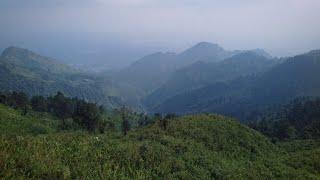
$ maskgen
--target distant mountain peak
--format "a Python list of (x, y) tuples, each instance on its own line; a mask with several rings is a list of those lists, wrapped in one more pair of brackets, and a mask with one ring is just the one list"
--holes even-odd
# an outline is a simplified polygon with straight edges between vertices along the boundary
[(148, 63), (161, 60), (162, 61), (168, 59), (170, 59), (176, 56), (176, 53), (170, 52), (155, 52), (157, 53), (150, 54), (145, 56), (133, 63), (132, 64), (132, 65), (136, 65), (146, 63)]
[(200, 42), (198, 43), (189, 49), (189, 50), (196, 49), (214, 49), (225, 50), (217, 44), (208, 42)]
[(312, 50), (307, 53), (307, 54), (311, 55), (315, 55), (319, 56), (320, 54), (320, 49), (316, 49), (318, 50)]
[(258, 49), (248, 50), (251, 51), (259, 55), (263, 56), (268, 59), (272, 59), (272, 56), (267, 52), (263, 49), (257, 48)]
[(197, 61), (206, 61), (217, 62), (222, 60), (226, 58), (231, 56), (230, 52), (225, 50), (217, 44), (206, 42), (201, 42), (186, 50), (179, 55), (181, 60), (185, 62), (186, 65), (191, 64)]
[(57, 74), (63, 72), (75, 72), (75, 70), (66, 65), (62, 64), (61, 64), (55, 60), (45, 56), (43, 56), (27, 49), (22, 48), (13, 46), (10, 46), (3, 51), (1, 56), (1, 60), (9, 63), (15, 66), (16, 67), (20, 67), (26, 69), (32, 70), (36, 69), (45, 71), (49, 71), (57, 73)]
[(163, 55), (177, 55), (173, 52), (158, 52), (151, 54), (144, 57), (156, 56)]
[(265, 57), (265, 56), (258, 53), (254, 51), (248, 50), (250, 51), (244, 51), (234, 55), (235, 56), (229, 57), (231, 58), (228, 58), (224, 61), (223, 62), (233, 61), (237, 62), (238, 61), (244, 62), (245, 61), (249, 62), (258, 61), (266, 61), (270, 58)]
[(45, 63), (55, 64), (59, 64), (56, 60), (46, 57), (27, 49), (19, 47), (14, 46), (10, 46), (3, 51), (1, 57), (7, 59), (23, 60), (29, 59), (30, 60), (37, 61)]
[(4, 57), (9, 57), (11, 56), (22, 55), (20, 56), (32, 53), (35, 54), (32, 51), (22, 48), (14, 46), (11, 46), (7, 48), (3, 51), (1, 56)]
[(11, 46), (7, 48), (2, 52), (1, 57), (8, 59), (13, 59), (22, 61), (27, 60), (37, 61), (40, 62), (44, 63), (57, 64), (62, 65), (55, 60), (45, 56), (43, 56), (30, 50), (24, 48), (13, 46)]

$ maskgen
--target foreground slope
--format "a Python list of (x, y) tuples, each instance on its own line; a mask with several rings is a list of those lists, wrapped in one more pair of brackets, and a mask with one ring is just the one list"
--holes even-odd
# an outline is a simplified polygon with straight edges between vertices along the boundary
[(22, 115), (22, 111), (18, 110), (15, 110), (6, 106), (2, 104), (0, 104), (0, 135), (27, 135), (32, 134), (30, 135), (44, 134), (53, 133), (57, 131), (58, 124), (58, 120), (50, 115), (49, 115), (45, 113), (29, 112), (28, 114), (24, 116)]
[[(113, 133), (98, 135), (76, 132), (52, 133), (47, 134), (11, 135), (3, 132), (0, 137), (0, 178), (15, 179), (27, 178), (36, 179), (50, 178), (59, 179), (127, 179), (135, 178), (140, 179), (152, 179), (156, 178), (177, 179), (246, 179), (277, 178), (281, 179), (304, 178), (311, 178), (316, 179), (320, 172), (316, 170), (317, 164), (306, 169), (302, 166), (298, 167), (286, 163), (290, 158), (290, 154), (273, 144), (265, 137), (259, 133), (242, 125), (235, 121), (222, 116), (212, 115), (201, 115), (197, 116), (188, 116), (172, 119), (166, 129), (160, 129), (158, 123), (132, 131), (125, 137)], [(22, 123), (8, 118), (14, 113), (18, 118), (17, 111), (0, 106), (0, 109), (9, 110), (7, 114), (1, 113), (2, 119), (9, 119), (5, 126)], [(313, 161), (303, 161), (299, 158), (295, 158), (296, 162), (317, 163)], [(36, 122), (44, 123), (39, 116), (33, 116)], [(20, 121), (26, 121), (22, 116)], [(310, 154), (316, 156), (315, 151)]]

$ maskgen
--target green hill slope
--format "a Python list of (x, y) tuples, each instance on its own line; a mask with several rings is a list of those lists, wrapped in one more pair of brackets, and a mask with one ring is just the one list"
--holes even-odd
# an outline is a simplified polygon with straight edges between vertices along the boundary
[[(112, 133), (99, 135), (72, 132), (58, 133), (51, 133), (34, 136), (23, 136), (17, 131), (11, 131), (18, 136), (9, 136), (4, 133), (0, 135), (0, 178), (9, 179), (41, 179), (49, 177), (55, 179), (163, 179), (269, 179), (316, 178), (319, 173), (316, 169), (319, 164), (312, 164), (306, 169), (302, 166), (295, 167), (286, 162), (291, 155), (273, 144), (265, 137), (259, 133), (223, 116), (211, 115), (200, 115), (198, 116), (188, 116), (172, 119), (165, 130), (159, 128), (158, 123), (132, 131), (125, 137)], [(47, 125), (42, 116), (29, 118), (20, 116), (16, 110), (0, 106), (2, 129), (15, 130), (19, 128), (23, 131), (29, 126), (21, 125), (21, 122), (39, 123), (54, 130), (54, 125)], [(299, 156), (295, 161), (307, 163), (312, 161), (302, 161)], [(7, 123), (3, 122), (7, 119)], [(318, 155), (313, 153), (310, 155)]]
[(25, 116), (21, 115), (22, 113), (21, 111), (15, 110), (4, 105), (0, 104), (0, 135), (24, 135), (31, 134), (35, 135), (40, 134), (46, 134), (56, 132), (58, 125), (58, 120), (55, 118), (45, 113), (42, 113), (30, 112)]

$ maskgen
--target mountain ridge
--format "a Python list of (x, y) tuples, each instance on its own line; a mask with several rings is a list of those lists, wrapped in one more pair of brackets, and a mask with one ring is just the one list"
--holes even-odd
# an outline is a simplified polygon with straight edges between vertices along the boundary
[(118, 100), (114, 99), (110, 95), (112, 88), (112, 82), (106, 78), (102, 78), (84, 73), (73, 69), (67, 65), (61, 64), (53, 59), (38, 54), (32, 51), (26, 49), (14, 47), (6, 48), (0, 57), (0, 90), (5, 91), (22, 91), (31, 96), (34, 95), (42, 95), (46, 96), (55, 94), (58, 90), (71, 97), (76, 97), (108, 106), (112, 107), (117, 104)]
[(217, 82), (222, 82), (234, 79), (240, 76), (245, 76), (258, 73), (261, 73), (267, 70), (276, 64), (277, 64), (277, 61), (268, 59), (258, 54), (253, 51), (245, 51), (237, 54), (220, 62), (207, 62), (199, 61), (189, 66), (180, 69), (173, 73), (170, 79), (164, 84), (159, 88), (145, 98), (144, 102), (148, 108), (148, 106), (153, 106), (164, 101), (169, 98), (181, 93), (206, 86)]
[(300, 55), (289, 58), (283, 62), (275, 66), (269, 70), (256, 76), (248, 77), (244, 77), (244, 81), (238, 79), (221, 84), (218, 83), (188, 92), (182, 93), (168, 99), (163, 103), (157, 106), (154, 110), (154, 112), (177, 112), (181, 113), (210, 112), (222, 113), (222, 114), (235, 116), (243, 120), (245, 119), (245, 115), (240, 112), (246, 112), (249, 114), (257, 109), (273, 105), (279, 105), (287, 102), (295, 98), (303, 96), (320, 96), (320, 82), (318, 78), (320, 75), (320, 57), (318, 53), (314, 54), (314, 52)]
[[(131, 64), (132, 65), (122, 70), (114, 75), (115, 78), (120, 81), (126, 81), (130, 84), (144, 91), (148, 94), (153, 91), (160, 87), (162, 84), (166, 82), (173, 72), (177, 70), (188, 66), (199, 61), (210, 62), (218, 62), (237, 54), (245, 52), (246, 51), (229, 51), (225, 50), (217, 44), (206, 42), (200, 42), (189, 48), (180, 53), (165, 52), (167, 53), (159, 52), (155, 53), (145, 56)], [(268, 53), (262, 51), (266, 54)]]

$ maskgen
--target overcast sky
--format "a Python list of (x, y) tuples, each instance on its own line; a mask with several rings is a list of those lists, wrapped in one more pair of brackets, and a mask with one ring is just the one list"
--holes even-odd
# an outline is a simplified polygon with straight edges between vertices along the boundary
[[(42, 50), (46, 48), (59, 49), (59, 44), (74, 50), (83, 50), (88, 46), (74, 46), (81, 44), (86, 44), (101, 50), (109, 47), (113, 44), (121, 50), (122, 44), (126, 48), (135, 47), (164, 50), (180, 51), (196, 42), (203, 41), (215, 42), (227, 49), (242, 49), (263, 48), (275, 55), (290, 55), (320, 48), (320, 0), (196, 0), (0, 0), (0, 48), (10, 45), (17, 45)], [(87, 51), (94, 51), (92, 48)]]

